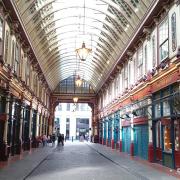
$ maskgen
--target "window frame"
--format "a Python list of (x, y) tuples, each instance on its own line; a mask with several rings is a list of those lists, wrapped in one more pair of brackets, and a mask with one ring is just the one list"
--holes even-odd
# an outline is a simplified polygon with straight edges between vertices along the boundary
[[(176, 20), (176, 12), (174, 12), (171, 16), (171, 39), (172, 37), (171, 44), (172, 42), (171, 46), (173, 47), (171, 47), (173, 52), (176, 50), (177, 46), (177, 32), (176, 25), (177, 27)], [(174, 17), (174, 22), (173, 20)]]
[[(159, 63), (163, 62), (165, 60), (169, 57), (169, 22), (168, 17), (165, 17), (161, 22), (158, 27), (158, 39), (159, 37), (158, 42), (159, 59)], [(167, 22), (167, 29), (165, 29), (165, 31), (167, 30), (167, 36), (166, 38), (161, 41), (163, 42), (160, 42), (160, 29), (163, 25), (165, 26), (166, 24), (166, 20)], [(164, 45), (166, 44), (167, 42), (167, 48), (168, 46), (167, 50), (168, 50), (167, 54), (168, 55), (162, 58), (161, 55), (162, 55), (161, 50), (163, 46)]]
[(14, 72), (18, 75), (19, 75), (19, 71), (20, 59), (20, 47), (18, 43), (15, 43), (15, 52), (14, 65)]
[[(138, 75), (138, 79), (140, 79), (143, 75), (143, 45), (142, 45), (138, 48), (137, 53), (137, 63)], [(140, 60), (141, 58), (141, 62)]]

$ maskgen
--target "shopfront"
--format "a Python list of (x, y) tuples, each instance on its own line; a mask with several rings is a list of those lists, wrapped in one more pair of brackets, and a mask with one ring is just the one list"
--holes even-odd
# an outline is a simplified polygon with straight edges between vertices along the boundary
[(148, 159), (148, 125), (146, 124), (142, 125), (138, 125), (134, 126), (134, 155), (140, 157), (144, 159)]
[(151, 116), (150, 107), (152, 106), (150, 96), (149, 98), (145, 97), (147, 98), (140, 100), (132, 105), (133, 111), (133, 122), (134, 128), (133, 126), (134, 144), (134, 155), (147, 160), (148, 158), (148, 153), (149, 135), (149, 128), (148, 121), (152, 121)]
[(155, 161), (157, 161), (161, 163), (165, 166), (172, 168), (175, 168), (180, 167), (180, 108), (180, 96), (179, 85), (180, 84), (176, 83), (174, 84), (169, 86), (153, 94), (153, 139), (154, 153), (155, 151), (154, 157)]

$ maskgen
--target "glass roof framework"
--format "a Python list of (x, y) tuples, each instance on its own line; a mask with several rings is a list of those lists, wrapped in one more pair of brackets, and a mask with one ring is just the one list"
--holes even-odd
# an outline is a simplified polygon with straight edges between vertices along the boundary
[[(99, 89), (105, 77), (109, 74), (117, 60), (119, 55), (121, 54), (133, 32), (134, 32), (153, 0), (67, 0), (15, 0), (14, 3), (29, 37), (33, 49), (47, 81), (51, 89), (54, 90), (61, 81), (73, 75), (77, 74), (86, 81), (89, 82), (96, 92)], [(85, 42), (87, 48), (91, 48), (92, 52), (88, 57), (88, 59), (84, 62), (80, 62), (75, 52), (75, 49), (80, 48), (83, 42)]]

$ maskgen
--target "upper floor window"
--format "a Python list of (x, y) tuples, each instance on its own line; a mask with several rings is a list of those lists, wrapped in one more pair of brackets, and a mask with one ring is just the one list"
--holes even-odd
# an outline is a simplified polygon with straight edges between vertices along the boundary
[(145, 73), (147, 71), (148, 67), (148, 56), (147, 58), (148, 51), (147, 53), (148, 49), (147, 51), (147, 45), (145, 45), (144, 50), (144, 57), (145, 69)]
[(14, 69), (14, 70), (18, 75), (19, 71), (19, 46), (20, 45), (16, 44), (15, 55)]
[(65, 110), (70, 111), (70, 103), (67, 103), (67, 109)]
[(9, 42), (9, 31), (6, 31), (6, 35), (5, 46), (5, 62), (7, 62), (8, 56)]
[(153, 63), (153, 67), (156, 67), (156, 42), (155, 35), (153, 35), (152, 40), (152, 57)]
[(34, 75), (33, 83), (34, 89), (34, 93), (37, 94), (37, 77), (38, 76)]
[(142, 46), (138, 49), (137, 54), (137, 58), (138, 62), (137, 66), (138, 70), (138, 78), (141, 78), (143, 74), (143, 47)]
[(58, 107), (58, 111), (62, 111), (62, 106), (59, 102)]
[(129, 81), (128, 84), (131, 85), (131, 79), (132, 81), (131, 72), (131, 64), (129, 62), (128, 69), (129, 69), (128, 72), (128, 77)]
[(82, 112), (83, 111), (86, 111), (87, 109), (87, 108), (86, 104), (84, 104), (82, 103), (80, 108)]
[[(30, 83), (30, 64), (28, 60), (27, 59), (26, 66), (26, 70), (25, 73), (26, 71), (25, 75), (26, 83), (29, 87)], [(42, 96), (42, 91), (41, 92), (41, 96)], [(42, 90), (42, 88), (40, 89)], [(40, 97), (40, 98), (41, 98), (42, 97)]]
[(3, 21), (0, 17), (0, 42), (3, 38)]
[(176, 27), (176, 13), (174, 12), (171, 17), (171, 27), (172, 41), (172, 50), (175, 51), (177, 46), (177, 42)]
[(167, 18), (160, 24), (159, 29), (159, 50), (160, 58), (160, 62), (167, 58), (168, 56), (169, 51), (168, 42), (168, 18)]
[(12, 53), (11, 53), (12, 55), (11, 58), (13, 68), (14, 66), (15, 53), (15, 43), (13, 39), (12, 44)]
[(126, 64), (124, 68), (124, 88), (128, 88), (128, 64)]

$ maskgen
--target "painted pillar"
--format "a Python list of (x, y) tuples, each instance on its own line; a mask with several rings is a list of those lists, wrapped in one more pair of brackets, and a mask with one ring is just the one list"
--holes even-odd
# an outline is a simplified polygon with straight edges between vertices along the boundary
[[(119, 118), (119, 149), (121, 153), (122, 151), (122, 120), (123, 119)], [(119, 113), (120, 117), (121, 117), (120, 111)]]
[(131, 125), (131, 138), (130, 151), (130, 155), (133, 156), (134, 156), (134, 130), (133, 117), (129, 117), (132, 119), (130, 119)]
[(32, 133), (32, 119), (33, 111), (32, 106), (30, 106), (30, 110), (29, 121), (29, 150), (31, 147)]
[(39, 133), (38, 135), (40, 138), (41, 134), (41, 110), (39, 113)]
[(22, 136), (23, 122), (24, 118), (23, 120), (23, 110), (22, 105), (23, 101), (21, 100), (22, 101), (18, 103), (21, 103), (19, 105), (20, 111), (19, 116), (20, 114), (19, 121), (19, 132), (18, 143), (17, 152), (15, 153), (20, 154), (21, 153), (22, 147)]
[(22, 127), (22, 100), (18, 100), (15, 105), (16, 117), (16, 124), (14, 128), (15, 128), (14, 134), (15, 136), (15, 154), (20, 154), (21, 152), (21, 143)]
[(105, 145), (104, 136), (106, 135), (104, 134), (105, 124), (104, 119), (102, 119), (102, 145)]
[(115, 114), (112, 114), (111, 128), (112, 132), (111, 137), (111, 148), (114, 149), (115, 148), (114, 139), (114, 129), (115, 131), (114, 127), (115, 121), (114, 123), (115, 119)]
[(106, 119), (106, 146), (108, 146), (108, 116)]
[(116, 149), (119, 149), (119, 115), (117, 111), (116, 114), (114, 116), (114, 145)]
[(24, 119), (25, 117), (24, 122), (25, 123), (24, 130), (24, 143), (23, 144), (24, 150), (30, 150), (30, 106), (26, 106), (25, 109), (25, 115)]
[[(153, 136), (152, 131), (153, 133), (152, 128), (152, 106), (148, 106), (147, 110), (148, 114), (148, 131), (149, 137), (148, 152), (148, 160), (149, 162), (153, 162), (154, 160), (154, 156), (153, 141)], [(148, 100), (148, 104), (152, 104), (152, 99), (149, 98)]]
[(39, 132), (40, 120), (40, 115), (38, 111), (37, 113), (37, 117), (36, 130), (36, 136), (39, 136)]

